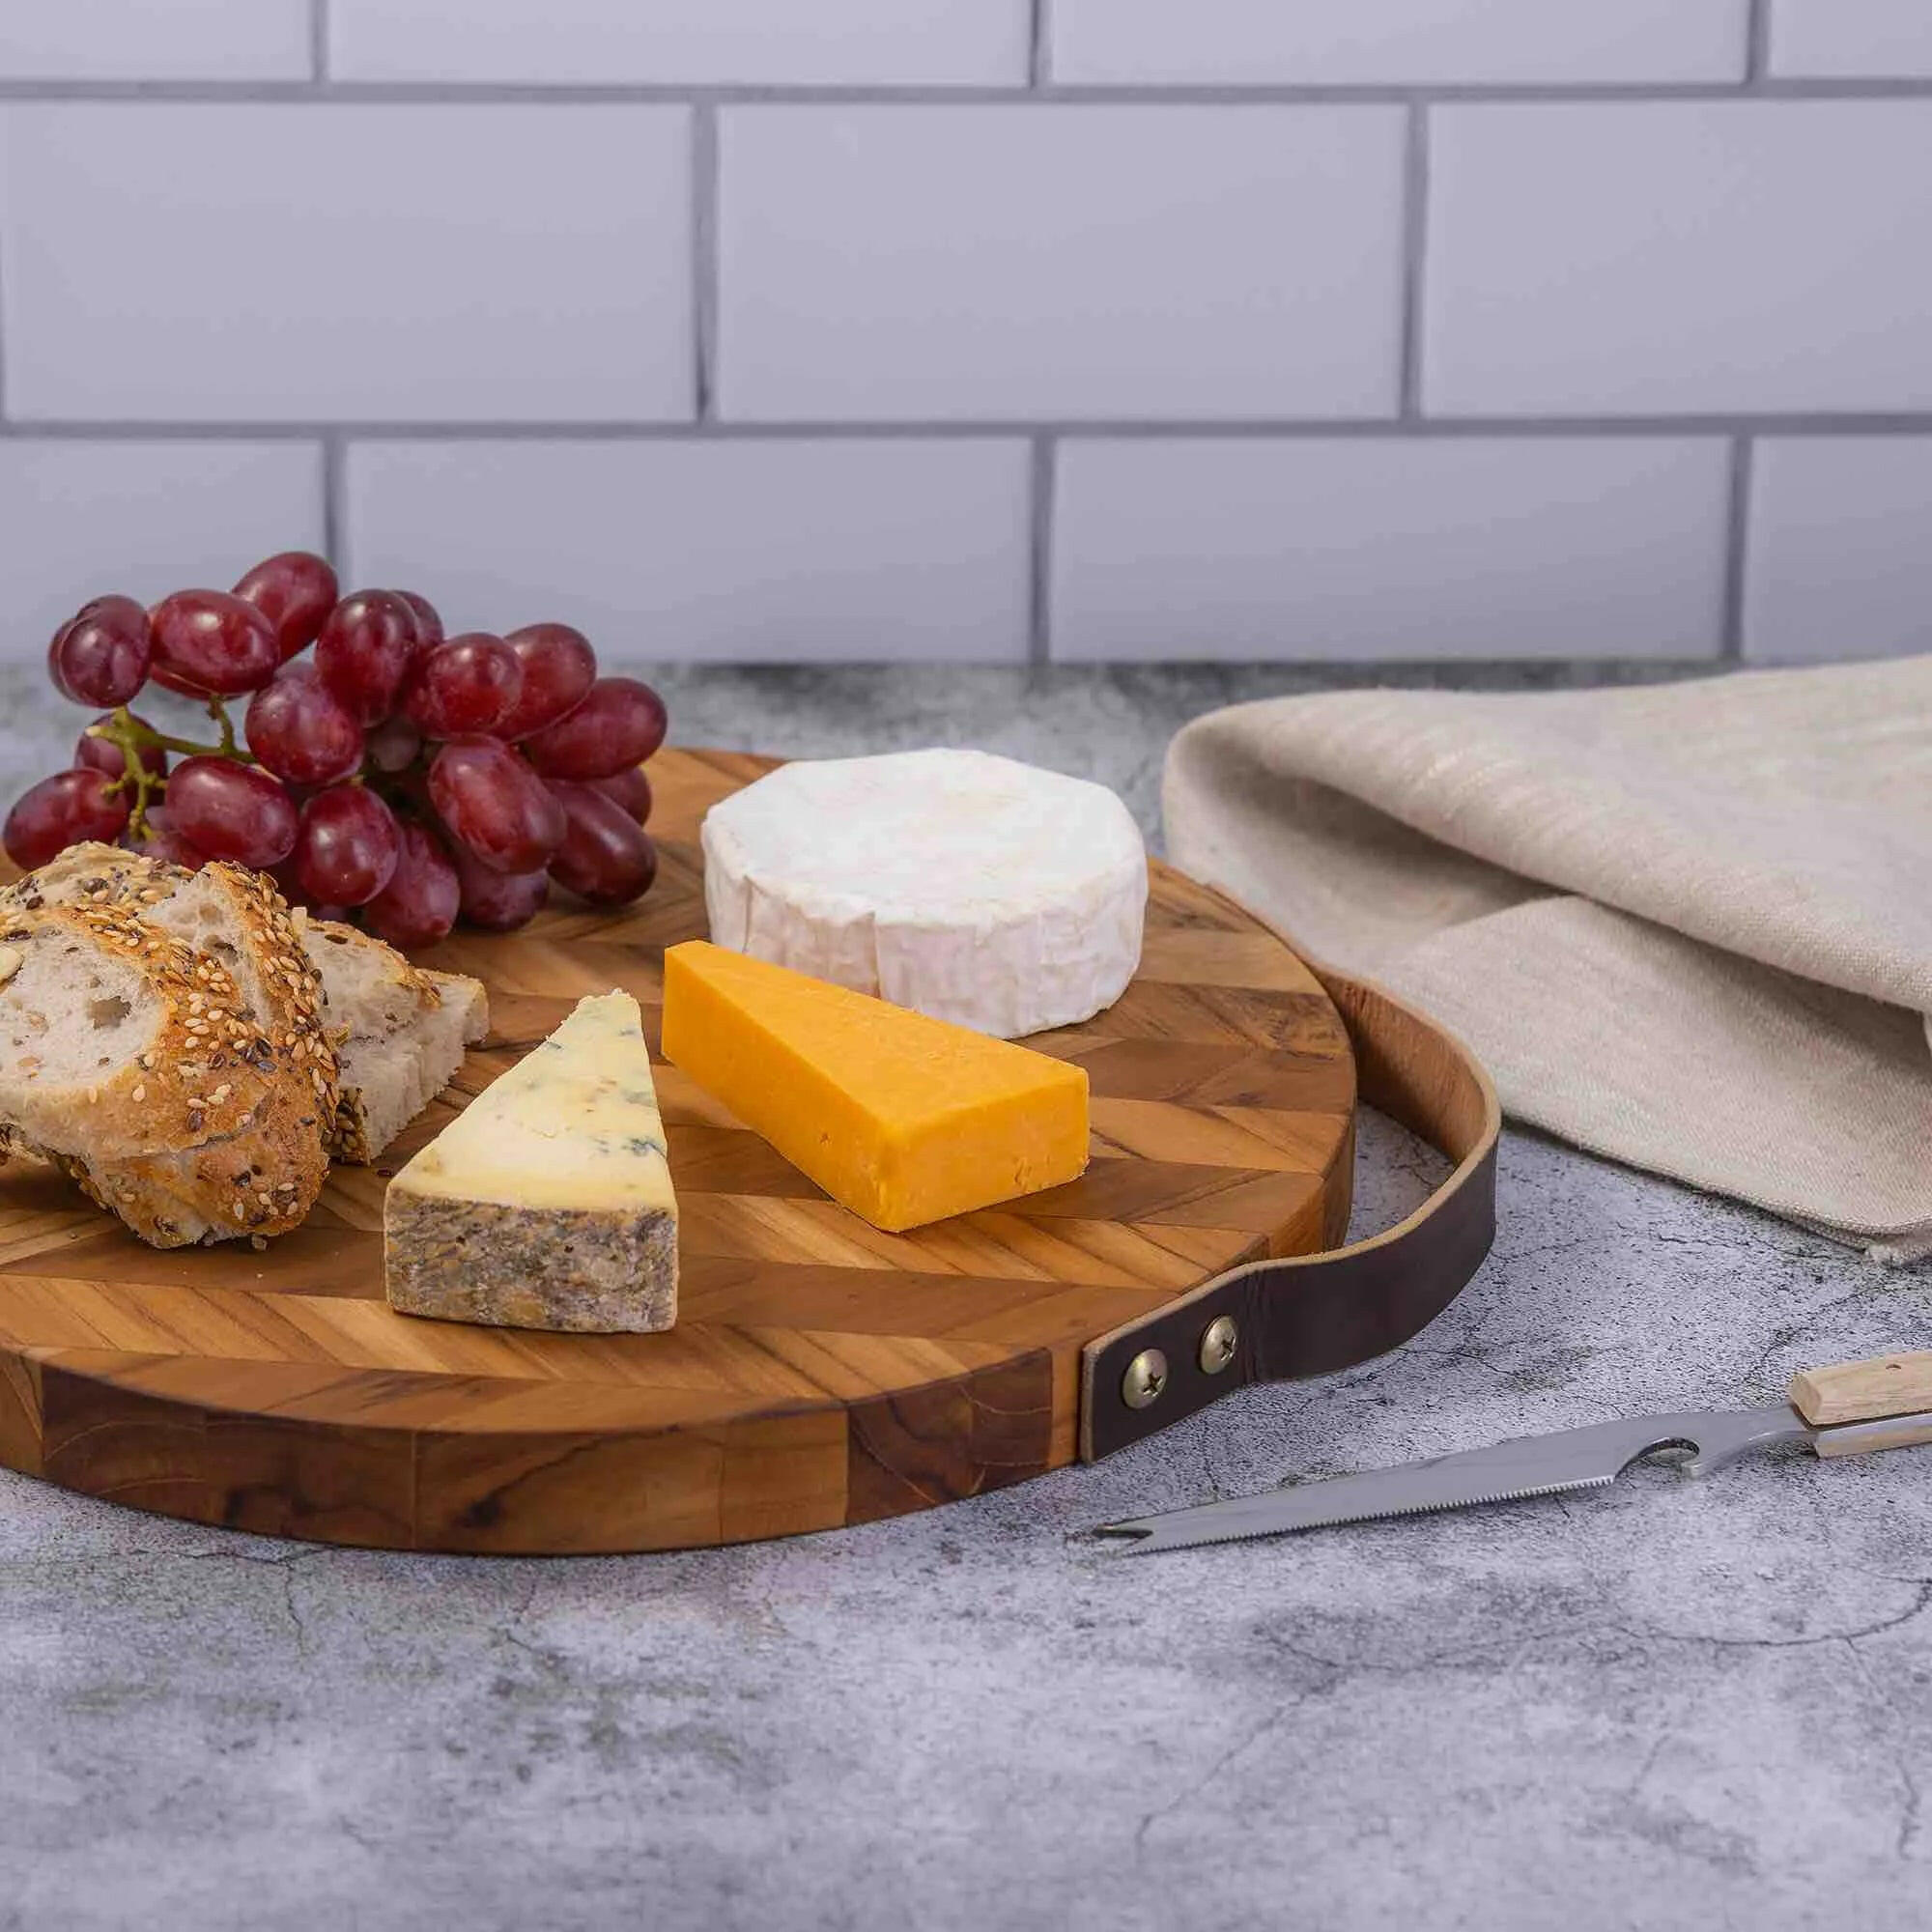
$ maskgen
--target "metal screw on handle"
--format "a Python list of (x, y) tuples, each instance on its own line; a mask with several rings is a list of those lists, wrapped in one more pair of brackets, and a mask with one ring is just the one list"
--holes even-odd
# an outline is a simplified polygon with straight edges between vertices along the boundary
[(1138, 1353), (1129, 1363), (1122, 1378), (1122, 1396), (1126, 1406), (1135, 1409), (1146, 1408), (1158, 1400), (1168, 1383), (1168, 1363), (1164, 1354), (1159, 1349), (1149, 1349)]
[(1235, 1361), (1238, 1330), (1234, 1317), (1222, 1315), (1209, 1323), (1203, 1333), (1199, 1347), (1198, 1361), (1203, 1372), (1208, 1376), (1219, 1375)]

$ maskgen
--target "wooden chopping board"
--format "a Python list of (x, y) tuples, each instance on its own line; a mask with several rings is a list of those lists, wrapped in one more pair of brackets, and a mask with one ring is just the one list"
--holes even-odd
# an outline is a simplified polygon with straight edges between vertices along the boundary
[(1079, 1182), (898, 1236), (875, 1231), (833, 1203), (671, 1066), (657, 1067), (681, 1217), (679, 1325), (662, 1336), (581, 1337), (469, 1327), (395, 1316), (382, 1298), (381, 1228), (384, 1179), (471, 1095), (556, 1026), (580, 996), (624, 986), (639, 998), (656, 1056), (663, 948), (705, 932), (696, 828), (706, 807), (771, 767), (745, 754), (664, 751), (651, 764), (662, 871), (650, 895), (624, 914), (549, 911), (517, 935), (453, 937), (423, 962), (474, 974), (489, 985), (494, 1029), (453, 1088), (372, 1169), (337, 1169), (307, 1224), (260, 1253), (243, 1244), (163, 1252), (148, 1249), (36, 1163), (0, 1168), (0, 1463), (76, 1491), (199, 1521), (329, 1543), (444, 1550), (544, 1553), (642, 1550), (720, 1544), (864, 1522), (1006, 1485), (1075, 1460), (1080, 1347), (1238, 1263), (1337, 1245), (1347, 1228), (1356, 1072), (1343, 1023), (1317, 980), (1280, 940), (1215, 893), (1155, 863), (1142, 969), (1119, 1004), (1092, 1021), (1031, 1042), (1090, 1070), (1094, 1158)]

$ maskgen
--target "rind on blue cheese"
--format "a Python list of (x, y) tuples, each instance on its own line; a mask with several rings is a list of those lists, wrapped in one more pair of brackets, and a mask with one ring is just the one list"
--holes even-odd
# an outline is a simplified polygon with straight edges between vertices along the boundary
[(385, 1288), (391, 1307), (416, 1316), (523, 1327), (587, 1332), (648, 1332), (671, 1327), (676, 1314), (677, 1220), (665, 1139), (638, 1002), (627, 993), (584, 998), (557, 1030), (491, 1086), (393, 1178), (384, 1206)]
[(983, 1033), (1010, 1038), (1085, 1020), (1119, 999), (1139, 964), (1149, 878), (1143, 838), (1124, 805), (1103, 786), (977, 751), (938, 749), (851, 759), (791, 762), (711, 808), (701, 830), (707, 909), (713, 943)]

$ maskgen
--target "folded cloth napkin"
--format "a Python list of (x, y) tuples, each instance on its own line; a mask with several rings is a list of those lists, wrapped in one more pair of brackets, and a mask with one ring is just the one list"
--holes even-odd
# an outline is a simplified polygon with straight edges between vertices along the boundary
[(1744, 1200), (1896, 1261), (1932, 1252), (1932, 656), (1882, 664), (1753, 673), (1639, 689), (1508, 696), (1367, 691), (1249, 703), (1202, 717), (1181, 730), (1167, 754), (1163, 803), (1170, 857), (1251, 906), (1321, 960), (1370, 974), (1460, 1031), (1489, 1065), (1509, 1113), (1593, 1151)]

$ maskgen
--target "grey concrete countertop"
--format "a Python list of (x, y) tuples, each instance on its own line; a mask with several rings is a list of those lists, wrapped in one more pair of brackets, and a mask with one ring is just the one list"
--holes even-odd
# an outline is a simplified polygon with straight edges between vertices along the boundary
[[(1932, 1270), (1887, 1272), (1805, 1232), (1514, 1132), (1503, 1147), (1496, 1252), (1457, 1306), (1395, 1356), (1321, 1382), (1248, 1391), (1111, 1461), (912, 1519), (775, 1545), (656, 1557), (536, 1562), (412, 1557), (277, 1544), (124, 1512), (0, 1472), (0, 1929), (164, 1927), (1153, 1927), (1921, 1928), (1932, 1912), (1932, 1450), (1827, 1466), (1805, 1457), (1746, 1464), (1705, 1484), (1646, 1467), (1604, 1493), (1130, 1561), (1082, 1539), (1097, 1520), (1627, 1413), (1772, 1399), (1796, 1367), (1932, 1342)], [(1175, 724), (1219, 701), (1317, 683), (1311, 673), (1201, 670), (683, 672), (664, 678), (678, 738), (808, 753), (942, 740), (978, 743), (1108, 780), (1150, 819), (1161, 748)], [(74, 723), (25, 672), (1, 683), (0, 768), (10, 795)], [(1365, 1135), (1359, 1226), (1399, 1213), (1435, 1168), (1392, 1129)], [(1458, 677), (1551, 682), (1551, 670)]]

